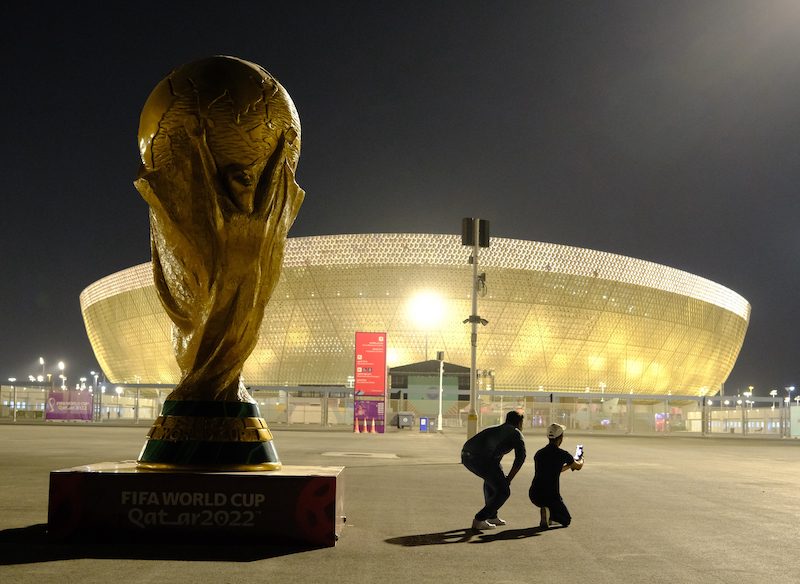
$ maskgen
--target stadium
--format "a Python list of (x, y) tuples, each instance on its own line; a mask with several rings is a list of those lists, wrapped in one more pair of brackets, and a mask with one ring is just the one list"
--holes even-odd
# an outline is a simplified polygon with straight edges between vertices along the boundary
[[(741, 295), (702, 277), (659, 264), (604, 252), (542, 242), (492, 238), (491, 246), (480, 250), (479, 267), (485, 283), (478, 301), (478, 314), (489, 323), (478, 329), (477, 364), (493, 390), (701, 396), (714, 395), (730, 373), (742, 345), (750, 317), (750, 305)], [(289, 238), (281, 277), (266, 310), (258, 344), (242, 371), (246, 384), (257, 387), (347, 386), (353, 375), (355, 331), (385, 332), (387, 336), (387, 366), (391, 368), (431, 360), (442, 350), (448, 363), (469, 367), (471, 354), (470, 325), (463, 322), (471, 313), (472, 278), (471, 247), (463, 246), (459, 236), (428, 234), (363, 234)], [(171, 349), (171, 323), (158, 301), (149, 262), (112, 274), (88, 286), (79, 297), (87, 333), (100, 366), (112, 383), (175, 385), (180, 375)]]

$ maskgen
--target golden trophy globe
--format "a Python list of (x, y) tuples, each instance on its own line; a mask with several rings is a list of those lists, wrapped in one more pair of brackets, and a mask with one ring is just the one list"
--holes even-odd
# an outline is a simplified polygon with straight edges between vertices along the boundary
[(286, 90), (261, 66), (230, 56), (215, 56), (180, 66), (154, 87), (142, 110), (138, 135), (142, 165), (135, 186), (149, 206), (153, 274), (157, 293), (173, 325), (172, 344), (182, 377), (167, 398), (137, 461), (139, 466), (147, 469), (276, 470), (282, 468), (268, 427), (241, 379), (242, 366), (256, 345), (266, 304), (279, 278), (287, 234), (303, 201), (304, 192), (294, 181), (300, 150), (300, 121), (294, 105)]

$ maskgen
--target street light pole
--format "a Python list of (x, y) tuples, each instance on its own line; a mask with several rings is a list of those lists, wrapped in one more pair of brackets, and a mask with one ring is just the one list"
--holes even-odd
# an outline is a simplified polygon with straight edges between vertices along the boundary
[(477, 402), (477, 324), (485, 325), (489, 322), (477, 315), (477, 299), (479, 291), (485, 286), (485, 274), (479, 274), (478, 270), (479, 254), (480, 247), (489, 247), (489, 221), (476, 218), (463, 218), (462, 223), (462, 245), (468, 245), (472, 247), (472, 255), (469, 260), (473, 267), (472, 274), (472, 311), (469, 317), (462, 322), (471, 324), (471, 356), (470, 379), (470, 402), (467, 427), (467, 435), (469, 439), (476, 434), (478, 429)]
[(121, 419), (121, 414), (120, 397), (123, 392), (123, 388), (119, 386), (115, 388), (115, 391), (117, 395), (117, 417)]
[(471, 260), (473, 269), (472, 272), (472, 301), (470, 321), (471, 323), (471, 355), (470, 378), (470, 404), (468, 416), (467, 433), (468, 438), (477, 434), (477, 429), (478, 423), (476, 406), (477, 402), (477, 382), (476, 378), (477, 370), (477, 327), (478, 323), (477, 314), (478, 280), (479, 236), (479, 220), (473, 220), (473, 250)]
[(99, 396), (99, 415), (98, 419), (101, 423), (102, 421), (103, 396), (104, 395), (106, 390), (106, 386), (102, 385), (100, 389), (101, 390)]
[(785, 425), (785, 436), (790, 438), (791, 434), (791, 393), (795, 390), (795, 386), (786, 386), (785, 389), (787, 393), (787, 397), (785, 401), (786, 406)]
[[(778, 392), (775, 388), (769, 391), (769, 395), (772, 397), (772, 401), (771, 408), (772, 412), (770, 416), (770, 420), (772, 421), (774, 414), (776, 398)], [(784, 434), (783, 422), (783, 418), (781, 410), (779, 408), (778, 412), (779, 416), (779, 434), (782, 438)]]
[(17, 402), (16, 387), (15, 383), (17, 378), (12, 377), (8, 379), (12, 385), (13, 415), (13, 422), (16, 422), (17, 418)]
[(749, 386), (747, 391), (742, 393), (745, 398), (744, 404), (742, 407), (742, 415), (743, 435), (748, 435), (748, 429), (747, 425), (749, 424), (748, 418), (747, 409), (751, 402), (750, 399), (753, 394), (753, 386)]
[(439, 361), (439, 384), (438, 405), (437, 428), (437, 432), (442, 432), (442, 411), (443, 389), (444, 351), (437, 351), (437, 357)]

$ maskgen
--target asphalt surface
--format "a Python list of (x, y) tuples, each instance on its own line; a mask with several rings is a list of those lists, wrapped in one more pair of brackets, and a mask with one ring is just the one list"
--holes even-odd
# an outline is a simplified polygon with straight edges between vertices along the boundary
[(540, 531), (537, 511), (526, 498), (532, 475), (532, 453), (546, 442), (543, 436), (526, 432), (529, 460), (512, 484), (512, 497), (499, 513), (509, 524), (494, 531), (477, 532), (469, 529), (474, 512), (482, 505), (481, 482), (458, 463), (464, 431), (449, 430), (442, 434), (423, 434), (407, 429), (380, 435), (351, 434), (343, 431), (274, 430), (276, 445), (284, 464), (345, 466), (345, 510), (348, 520), (336, 548), (304, 549), (271, 546), (187, 545), (51, 544), (45, 538), (49, 471), (83, 464), (134, 459), (143, 445), (146, 428), (58, 425), (1, 425), (0, 433), (0, 583), (152, 582), (391, 583), (443, 582), (540, 583), (796, 583), (800, 581), (800, 559), (797, 553), (800, 531), (800, 441), (645, 437), (565, 436), (564, 447), (571, 451), (579, 441), (585, 445), (586, 463), (583, 471), (562, 474), (562, 494), (574, 518), (571, 527)]

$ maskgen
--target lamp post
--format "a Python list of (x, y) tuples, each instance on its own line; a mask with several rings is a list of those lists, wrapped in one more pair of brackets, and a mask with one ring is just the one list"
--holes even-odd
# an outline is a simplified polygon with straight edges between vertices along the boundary
[(728, 430), (729, 410), (727, 408), (730, 404), (730, 400), (724, 400), (722, 405), (726, 406), (725, 415), (723, 425), (723, 432), (726, 433), (728, 432)]
[(42, 367), (42, 375), (44, 378), (45, 374), (45, 361), (43, 357), (39, 357), (39, 363)]
[[(772, 421), (772, 416), (774, 416), (775, 404), (776, 397), (778, 392), (776, 389), (772, 389), (768, 394), (772, 397), (772, 401), (771, 408), (772, 412), (770, 416), (770, 420)], [(782, 413), (779, 409), (779, 414), (781, 414), (779, 418), (779, 434), (781, 437), (784, 435), (783, 424), (783, 420)]]
[(444, 351), (437, 351), (437, 358), (439, 361), (439, 381), (438, 404), (437, 429), (437, 432), (442, 432), (442, 411), (443, 389), (443, 381), (444, 359)]
[(743, 435), (748, 435), (748, 427), (749, 422), (748, 418), (747, 409), (748, 407), (752, 407), (752, 403), (750, 399), (753, 394), (754, 387), (752, 385), (748, 387), (748, 391), (743, 392), (743, 396), (745, 397), (744, 404), (742, 407), (742, 424), (743, 426), (742, 431)]
[(12, 392), (13, 410), (12, 408), (13, 414), (13, 421), (16, 422), (17, 416), (17, 402), (16, 387), (15, 383), (17, 378), (11, 377), (7, 379), (12, 385)]
[[(98, 391), (98, 373), (95, 371), (90, 371), (90, 375), (94, 378), (94, 383), (91, 388), (93, 394), (92, 398), (93, 408), (96, 408), (95, 400), (100, 400), (100, 403), (102, 403), (102, 399), (101, 395)], [(101, 414), (97, 417), (101, 417)], [(93, 414), (93, 420), (95, 417)]]
[(478, 433), (477, 399), (477, 324), (485, 325), (489, 322), (477, 314), (478, 300), (478, 294), (485, 291), (485, 273), (478, 272), (479, 252), (480, 247), (490, 247), (489, 221), (477, 218), (463, 218), (462, 223), (462, 245), (473, 247), (469, 261), (472, 265), (472, 311), (470, 315), (463, 323), (471, 323), (470, 343), (471, 347), (470, 387), (470, 401), (467, 428), (468, 439)]
[(58, 368), (61, 372), (59, 376), (62, 381), (61, 389), (64, 390), (66, 387), (66, 377), (64, 374), (65, 367), (65, 363), (63, 361), (59, 361), (57, 365)]
[(795, 386), (787, 386), (784, 388), (787, 394), (787, 396), (785, 400), (786, 410), (784, 418), (784, 427), (785, 429), (784, 436), (789, 437), (791, 434), (791, 393), (795, 391)]
[(121, 416), (121, 412), (120, 399), (121, 395), (123, 392), (123, 388), (119, 386), (115, 388), (115, 391), (117, 395), (117, 413), (119, 419)]

